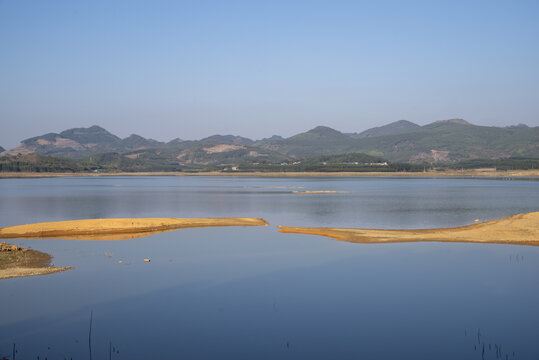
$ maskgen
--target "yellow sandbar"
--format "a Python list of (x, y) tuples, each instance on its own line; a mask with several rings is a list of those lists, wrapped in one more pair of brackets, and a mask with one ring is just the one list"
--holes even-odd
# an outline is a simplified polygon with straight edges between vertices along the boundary
[(107, 219), (91, 219), (51, 222), (37, 223), (0, 228), (0, 238), (56, 238), (90, 240), (116, 240), (146, 236), (160, 232), (188, 228), (231, 226), (254, 226), (269, 225), (265, 220), (258, 218), (228, 217), (230, 218), (129, 218)]
[(334, 193), (346, 193), (346, 191), (340, 191), (322, 190), (314, 190), (310, 191), (292, 191), (292, 193), (299, 194), (317, 194)]
[(278, 227), (282, 233), (294, 233), (318, 235), (330, 237), (340, 241), (359, 243), (384, 243), (429, 241), (452, 242), (494, 243), (528, 245), (539, 245), (539, 212), (534, 212), (514, 215), (503, 219), (453, 228), (405, 230), (359, 229), (327, 228), (291, 227)]

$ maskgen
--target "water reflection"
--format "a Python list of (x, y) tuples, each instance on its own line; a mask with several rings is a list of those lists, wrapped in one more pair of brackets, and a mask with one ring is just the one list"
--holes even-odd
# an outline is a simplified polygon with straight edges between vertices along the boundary
[[(54, 221), (72, 219), (122, 217), (201, 217), (246, 216), (264, 217), (271, 223), (281, 225), (286, 221), (294, 220), (294, 225), (307, 227), (312, 226), (389, 228), (425, 228), (461, 226), (470, 223), (473, 219), (492, 220), (520, 213), (536, 211), (539, 200), (538, 183), (533, 181), (498, 181), (482, 179), (392, 179), (378, 178), (310, 179), (202, 178), (174, 177), (152, 178), (126, 178), (109, 179), (104, 178), (80, 179), (3, 179), (0, 183), (0, 216), (3, 226), (16, 225), (25, 222)], [(303, 187), (307, 190), (324, 190), (347, 191), (347, 194), (291, 194), (289, 190), (265, 188), (274, 186)]]

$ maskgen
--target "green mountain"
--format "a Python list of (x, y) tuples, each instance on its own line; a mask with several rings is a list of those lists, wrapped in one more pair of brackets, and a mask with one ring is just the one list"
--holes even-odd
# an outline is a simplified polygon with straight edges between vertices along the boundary
[(237, 164), (244, 161), (261, 162), (278, 162), (291, 159), (287, 156), (271, 150), (248, 146), (224, 144), (202, 144), (198, 143), (180, 150), (179, 153), (173, 152), (177, 161), (181, 165), (208, 165)]
[(358, 139), (362, 138), (380, 136), (397, 134), (419, 128), (420, 126), (416, 124), (406, 120), (400, 120), (383, 126), (371, 128), (360, 133), (346, 134), (352, 137)]
[(255, 145), (264, 149), (272, 150), (297, 159), (322, 155), (342, 154), (346, 153), (355, 152), (357, 140), (354, 139), (336, 130), (323, 126), (319, 126), (304, 133), (298, 134), (286, 139), (280, 140), (265, 140), (255, 143)]
[(433, 162), (451, 162), (466, 159), (481, 158), (488, 159), (505, 158), (513, 156), (539, 157), (539, 127), (529, 128), (519, 127), (505, 128), (481, 126), (474, 125), (457, 120), (438, 121), (404, 133), (398, 134), (358, 139), (357, 152), (375, 153), (392, 161), (420, 162), (424, 161)]
[(84, 160), (104, 166), (108, 168), (113, 168), (125, 171), (173, 171), (198, 169), (217, 166), (236, 165), (242, 162), (277, 162), (286, 161), (290, 159), (284, 155), (268, 150), (240, 145), (218, 144), (203, 144), (199, 142), (180, 142), (178, 147), (168, 147), (155, 149), (141, 149), (124, 153), (108, 153), (91, 155)]
[(163, 154), (158, 151), (152, 150), (142, 150), (136, 153), (127, 154), (111, 153), (105, 153), (93, 155), (82, 160), (89, 163), (97, 165), (99, 170), (104, 171), (146, 172), (159, 171), (182, 171), (182, 167), (178, 163), (173, 156), (166, 156), (169, 154)]
[(143, 149), (122, 154), (116, 153), (108, 153), (92, 155), (84, 159), (88, 163), (98, 164), (104, 169), (112, 169), (124, 171), (184, 171), (205, 169), (210, 170), (221, 170), (226, 166), (233, 166), (243, 162), (257, 163), (266, 162), (272, 163), (290, 160), (285, 156), (281, 154), (256, 148), (236, 145), (220, 144), (203, 145), (199, 143), (182, 150), (174, 149)]
[(71, 129), (58, 133), (51, 133), (23, 140), (19, 147), (1, 152), (0, 156), (27, 155), (31, 154), (79, 159), (99, 154), (118, 154), (114, 161), (115, 167), (122, 158), (139, 161), (123, 160), (127, 166), (152, 167), (148, 164), (153, 161), (164, 166), (208, 166), (246, 162), (263, 164), (276, 163), (329, 155), (361, 153), (386, 159), (391, 162), (409, 162), (452, 163), (469, 159), (500, 159), (512, 157), (539, 158), (539, 127), (530, 127), (519, 125), (505, 128), (473, 125), (461, 119), (451, 119), (420, 126), (404, 120), (399, 121), (380, 127), (370, 129), (358, 134), (345, 134), (325, 126), (321, 126), (285, 139), (275, 136), (257, 141), (235, 135), (215, 135), (199, 140), (184, 141), (178, 138), (166, 143), (133, 134), (123, 140), (98, 126)]
[(105, 144), (109, 145), (114, 143), (120, 140), (120, 138), (112, 134), (106, 130), (96, 125), (86, 128), (75, 128), (63, 131), (59, 135), (64, 138), (70, 139), (79, 143), (84, 144)]
[(453, 119), (434, 122), (424, 126), (413, 126), (416, 124), (399, 122), (391, 124), (387, 127), (370, 129), (362, 133), (367, 135), (357, 138), (343, 134), (333, 129), (321, 126), (301, 134), (282, 140), (256, 142), (255, 146), (273, 150), (297, 159), (322, 155), (341, 154), (357, 152), (382, 157), (391, 161), (404, 162), (432, 162), (437, 163), (452, 162), (466, 159), (481, 158), (488, 159), (505, 158), (513, 156), (539, 157), (539, 127), (530, 128), (523, 126), (510, 127), (504, 128), (473, 125), (461, 119)]
[(142, 149), (157, 148), (163, 147), (164, 145), (163, 143), (152, 139), (147, 139), (141, 136), (133, 134), (128, 137), (124, 139), (118, 140), (114, 142), (112, 147), (117, 150), (124, 152), (126, 151), (130, 151)]
[(214, 135), (200, 140), (201, 143), (206, 144), (221, 144), (234, 145), (247, 146), (251, 145), (255, 142), (250, 139), (244, 137), (231, 135)]
[(281, 136), (277, 135), (272, 135), (271, 137), (262, 139), (262, 141), (275, 141), (281, 140), (285, 139)]
[(50, 133), (23, 140), (19, 146), (4, 153), (1, 155), (36, 154), (57, 157), (78, 158), (82, 158), (92, 154), (111, 152), (128, 152), (136, 149), (147, 148), (162, 147), (166, 144), (153, 140), (149, 140), (137, 135), (132, 135), (124, 139), (121, 139), (102, 128), (94, 125), (88, 128), (75, 128), (64, 131), (60, 133)]

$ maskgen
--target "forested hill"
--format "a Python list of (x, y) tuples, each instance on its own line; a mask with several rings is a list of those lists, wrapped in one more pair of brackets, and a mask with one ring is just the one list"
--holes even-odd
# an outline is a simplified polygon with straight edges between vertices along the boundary
[(198, 140), (181, 140), (181, 134), (170, 134), (177, 137), (169, 142), (158, 141), (134, 134), (122, 139), (101, 127), (78, 128), (33, 137), (22, 141), (18, 147), (8, 150), (1, 149), (0, 156), (39, 155), (77, 159), (83, 159), (91, 156), (114, 153), (130, 159), (152, 159), (156, 161), (177, 162), (178, 165), (239, 163), (243, 161), (276, 162), (292, 159), (302, 159), (325, 155), (363, 153), (395, 162), (428, 163), (452, 163), (469, 159), (497, 159), (513, 157), (539, 158), (539, 128), (522, 125), (507, 127), (477, 126), (460, 119), (451, 119), (432, 123), (422, 126), (403, 120), (357, 133), (346, 133), (324, 126), (319, 126), (305, 132), (286, 138), (276, 135), (260, 140), (254, 140), (235, 135), (215, 135)]
[(439, 121), (423, 126), (406, 126), (395, 133), (380, 135), (376, 135), (377, 131), (370, 132), (371, 136), (347, 135), (326, 127), (321, 126), (311, 130), (286, 139), (273, 141), (269, 140), (260, 142), (255, 145), (282, 153), (295, 158), (328, 154), (338, 154), (354, 152), (359, 152), (382, 157), (391, 161), (448, 163), (465, 159), (484, 158), (490, 159), (505, 158), (513, 156), (534, 157), (539, 157), (539, 127), (518, 126), (502, 128), (498, 127), (476, 126), (459, 119)]

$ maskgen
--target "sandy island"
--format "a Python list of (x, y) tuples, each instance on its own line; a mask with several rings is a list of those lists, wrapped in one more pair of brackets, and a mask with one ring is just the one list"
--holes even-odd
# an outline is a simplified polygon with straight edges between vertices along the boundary
[(126, 239), (150, 235), (160, 232), (189, 228), (232, 226), (256, 226), (269, 225), (264, 219), (255, 218), (229, 217), (231, 218), (129, 218), (107, 219), (91, 219), (37, 223), (0, 228), (0, 238), (57, 238), (81, 240), (113, 240)]
[(471, 225), (453, 228), (406, 230), (357, 229), (329, 228), (289, 227), (278, 226), (281, 233), (294, 233), (327, 236), (337, 240), (358, 243), (383, 243), (428, 241), (451, 242), (492, 243), (527, 245), (539, 246), (539, 212), (534, 212), (515, 215), (502, 219)]
[(311, 190), (309, 191), (292, 191), (293, 194), (315, 194), (340, 193), (347, 193), (347, 191), (342, 191), (324, 190)]
[[(229, 218), (139, 218), (111, 219), (92, 219), (38, 223), (0, 228), (0, 238), (54, 238), (76, 240), (121, 240), (142, 237), (166, 231), (189, 228), (232, 226), (254, 226), (269, 225), (265, 220), (257, 218), (234, 218)], [(1, 242), (0, 247), (0, 279), (49, 274), (70, 269), (70, 267), (54, 267), (51, 263), (52, 255), (19, 247), (12, 243)]]
[(17, 277), (43, 275), (67, 270), (71, 267), (56, 267), (51, 264), (52, 256), (45, 253), (34, 250), (19, 247), (11, 243), (2, 242), (0, 245), (0, 279), (4, 279)]

